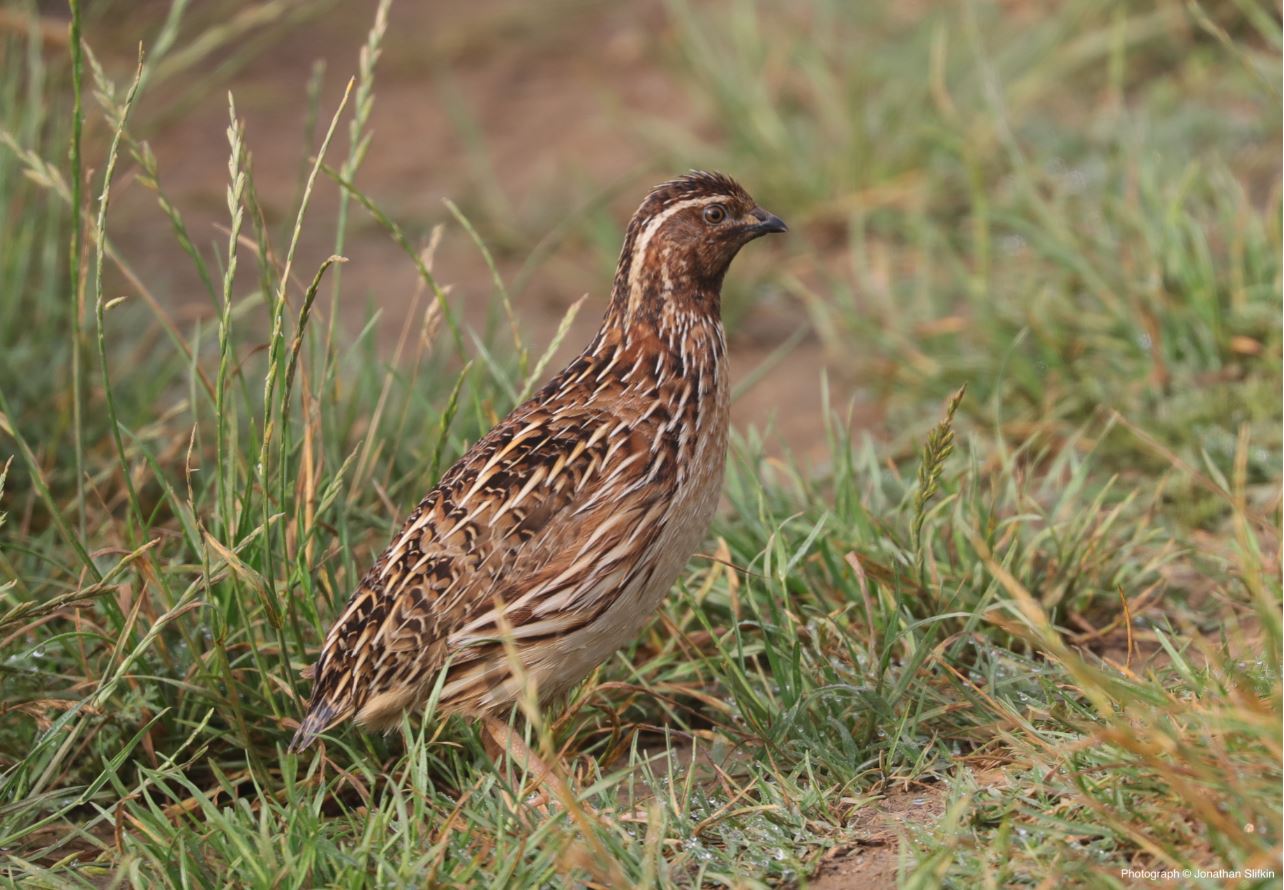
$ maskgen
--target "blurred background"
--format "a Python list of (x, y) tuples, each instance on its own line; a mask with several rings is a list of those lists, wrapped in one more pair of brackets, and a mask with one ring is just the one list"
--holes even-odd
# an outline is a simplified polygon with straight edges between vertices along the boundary
[[(1181, 290), (1214, 271), (1185, 268), (1189, 248), (1207, 250), (1206, 264), (1238, 244), (1232, 234), (1278, 202), (1280, 135), (1273, 10), (1240, 0), (1192, 5), (1180, 2), (948, 3), (600, 2), (392, 3), (354, 181), (420, 248), (454, 201), (490, 249), (530, 342), (547, 343), (570, 303), (589, 295), (557, 357), (565, 358), (589, 338), (603, 308), (624, 222), (650, 185), (693, 167), (725, 169), (792, 224), (794, 235), (745, 252), (728, 284), (727, 313), (738, 376), (754, 375), (737, 400), (738, 423), (774, 424), (772, 437), (801, 456), (820, 456), (824, 426), (818, 373), (829, 370), (833, 398), (859, 428), (883, 436), (917, 423), (896, 411), (896, 388), (929, 380), (937, 400), (1002, 356), (1032, 410), (1054, 409), (1039, 392), (1048, 381), (1083, 390), (1083, 404), (1063, 407), (1082, 416), (1096, 403), (1125, 408), (1161, 388), (1206, 390), (1170, 420), (1174, 433), (1200, 427), (1227, 449), (1233, 420), (1218, 385), (1229, 365), (1263, 360), (1257, 308), (1234, 319)], [(85, 4), (85, 31), (105, 71), (124, 88), (140, 41), (155, 69), (133, 114), (132, 135), (149, 143), (166, 193), (200, 248), (224, 240), (228, 91), (245, 123), (256, 196), (268, 226), (289, 226), (316, 143), (358, 65), (376, 3), (277, 2)], [(338, 320), (357, 331), (373, 311), (380, 349), (394, 348), (418, 280), (415, 266), (373, 217), (352, 210)], [(171, 249), (171, 222), (128, 172), (115, 191), (114, 238), (140, 278), (185, 321), (215, 315), (189, 260)], [(465, 319), (479, 330), (496, 321), (491, 273), (468, 233), (453, 223), (444, 229), (435, 267)], [(298, 268), (312, 270), (336, 248), (334, 228), (313, 222), (301, 231)], [(1194, 230), (1146, 219), (1152, 205), (1198, 205)], [(313, 220), (335, 217), (342, 190), (323, 176), (313, 198)], [(51, 52), (64, 45), (65, 11), (52, 2), (40, 6)], [(336, 134), (335, 151), (350, 153), (346, 121)], [(328, 313), (333, 291), (323, 287), (318, 308)], [(106, 138), (91, 116), (88, 138)]]

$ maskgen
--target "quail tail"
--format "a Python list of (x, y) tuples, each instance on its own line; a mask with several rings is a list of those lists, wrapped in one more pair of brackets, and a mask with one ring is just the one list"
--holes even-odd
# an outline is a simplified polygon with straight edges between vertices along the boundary
[(310, 746), (317, 736), (348, 716), (349, 711), (328, 702), (320, 702), (306, 715), (287, 748), (291, 752), (300, 752)]

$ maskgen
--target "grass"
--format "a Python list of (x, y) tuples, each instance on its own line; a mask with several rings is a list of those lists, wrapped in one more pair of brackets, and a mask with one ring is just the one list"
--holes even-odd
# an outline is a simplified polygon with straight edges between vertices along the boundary
[[(184, 29), (180, 3), (130, 81), (112, 81), (86, 43), (53, 52), (40, 28), (0, 30), (0, 292), (22, 298), (0, 300), (0, 439), (6, 452), (0, 506), (0, 878), (8, 886), (270, 886), (754, 886), (808, 881), (826, 854), (870, 841), (860, 821), (879, 796), (907, 790), (939, 802), (942, 815), (900, 829), (898, 879), (905, 887), (1130, 886), (1123, 869), (1281, 869), (1280, 358), (1279, 23), (1273, 11), (1244, 2), (1130, 8), (1081, 0), (1047, 10), (963, 4), (909, 16), (817, 0), (804, 6), (670, 3), (669, 60), (718, 138), (653, 127), (658, 164), (731, 169), (795, 226), (786, 263), (740, 265), (730, 313), (743, 320), (788, 293), (830, 353), (828, 461), (804, 469), (767, 447), (769, 432), (740, 430), (711, 539), (645, 633), (534, 725), (532, 741), (558, 764), (561, 806), (547, 813), (508, 804), (516, 778), (489, 764), (472, 725), (416, 714), (389, 738), (334, 732), (324, 757), (283, 752), (307, 687), (298, 674), (397, 515), (546, 369), (546, 349), (503, 324), (491, 339), (462, 332), (430, 253), (359, 188), (384, 26), (377, 17), (343, 104), (315, 108), (316, 132), (295, 205), (278, 226), (258, 203), (251, 144), (229, 102), (226, 241), (197, 244), (135, 124), (163, 82), (244, 33), (245, 16)], [(356, 219), (371, 215), (406, 252), (422, 283), (392, 355), (375, 344), (380, 318), (349, 332), (318, 307), (317, 293), (343, 290), (338, 261), (303, 269), (295, 258), (301, 232), (333, 226), (337, 254)], [(110, 195), (128, 172), (155, 193), (175, 259), (195, 264), (211, 306), (196, 323), (179, 323), (113, 245)], [(858, 378), (884, 413), (886, 435), (852, 437), (846, 380)], [(310, 196), (329, 187), (347, 196), (336, 221), (310, 211)], [(452, 222), (485, 251), (486, 223), (452, 207)], [(580, 226), (588, 245), (614, 243), (595, 209)], [(295, 22), (292, 4), (263, 3), (271, 21)]]

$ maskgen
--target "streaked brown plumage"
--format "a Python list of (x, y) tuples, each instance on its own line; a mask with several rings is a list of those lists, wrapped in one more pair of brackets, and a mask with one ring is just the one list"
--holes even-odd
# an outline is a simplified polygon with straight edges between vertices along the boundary
[(765, 233), (786, 231), (780, 219), (760, 209), (736, 182), (720, 174), (696, 172), (654, 188), (629, 223), (607, 313), (597, 336), (570, 365), (475, 444), (426, 496), (364, 578), (328, 634), (313, 672), (315, 683), (308, 712), (290, 746), (302, 750), (322, 731), (350, 717), (366, 727), (386, 727), (426, 699), (445, 665), (441, 710), (485, 717), (510, 707), (518, 692), (501, 639), (507, 627), (524, 670), (544, 700), (565, 692), (640, 631), (701, 540), (718, 501), (726, 451), (729, 397), (719, 293), (725, 271), (742, 245)]

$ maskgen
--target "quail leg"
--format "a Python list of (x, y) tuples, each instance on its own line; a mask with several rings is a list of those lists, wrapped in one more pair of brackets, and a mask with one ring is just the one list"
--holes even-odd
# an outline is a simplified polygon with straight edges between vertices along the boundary
[[(537, 792), (526, 802), (542, 814), (547, 814), (549, 798), (545, 783), (552, 769), (527, 745), (521, 735), (506, 722), (490, 715), (484, 719), (485, 730), (484, 745), (486, 752), (498, 766), (502, 757), (507, 759), (509, 764), (526, 770), (527, 778), (522, 790), (528, 788)], [(510, 807), (517, 802), (509, 800)]]

